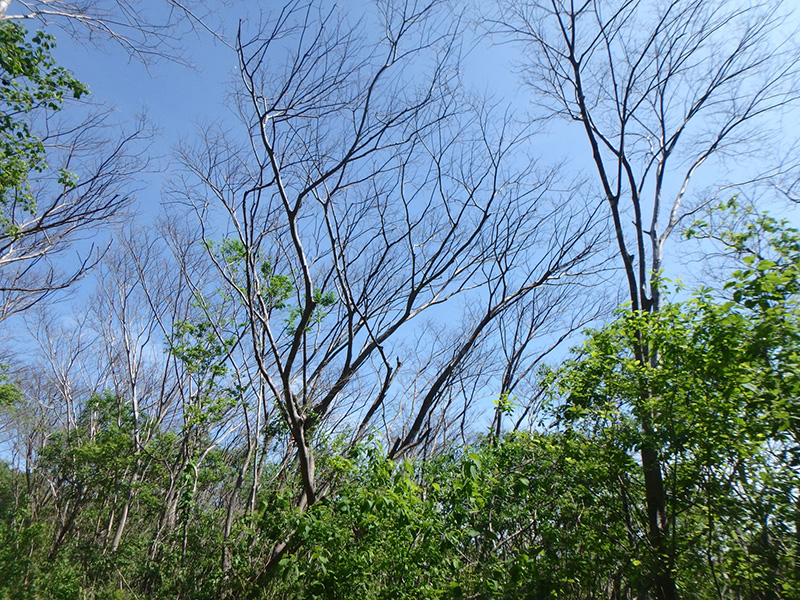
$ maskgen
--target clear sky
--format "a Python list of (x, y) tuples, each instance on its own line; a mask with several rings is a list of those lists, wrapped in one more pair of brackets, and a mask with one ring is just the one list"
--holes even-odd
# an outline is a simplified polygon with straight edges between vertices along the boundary
[[(237, 76), (237, 58), (233, 50), (214, 38), (204, 27), (220, 33), (222, 38), (231, 40), (240, 20), (251, 28), (266, 15), (274, 14), (284, 3), (273, 0), (259, 2), (238, 0), (223, 4), (191, 4), (196, 14), (202, 18), (202, 25), (196, 23), (193, 31), (184, 25), (179, 31), (180, 57), (190, 64), (160, 60), (147, 65), (132, 59), (118, 46), (111, 42), (102, 42), (102, 50), (84, 39), (71, 36), (68, 32), (50, 28), (57, 38), (56, 55), (60, 63), (72, 71), (92, 89), (94, 101), (116, 108), (120, 122), (126, 122), (144, 110), (159, 132), (153, 147), (154, 154), (163, 158), (164, 175), (148, 178), (148, 185), (139, 195), (145, 213), (154, 214), (160, 201), (163, 177), (168, 177), (168, 160), (176, 144), (192, 140), (200, 127), (210, 123), (226, 122), (232, 116), (228, 109), (230, 84)], [(509, 107), (509, 112), (523, 120), (536, 111), (530, 90), (522, 85), (513, 70), (521, 56), (515, 47), (497, 46), (483, 40), (466, 42), (465, 80), (477, 90), (492, 97), (493, 101)], [(530, 147), (530, 154), (519, 159), (567, 163), (571, 173), (590, 172), (589, 150), (579, 125), (558, 122), (549, 124), (547, 133), (536, 137)], [(364, 0), (342, 0), (338, 5), (352, 18), (368, 15), (373, 8), (371, 2)], [(779, 146), (798, 136), (796, 111), (785, 117), (781, 124)], [(166, 4), (163, 0), (145, 0), (133, 6), (156, 20)], [(713, 181), (721, 163), (701, 168), (693, 189), (703, 189), (705, 181)], [(12, 2), (8, 14), (20, 13), (24, 9), (19, 2)], [(734, 172), (744, 166), (730, 163), (726, 166)], [(789, 19), (785, 27), (793, 27), (797, 19)], [(29, 28), (37, 25), (30, 20)]]
[[(229, 102), (230, 83), (237, 77), (237, 58), (234, 52), (198, 25), (193, 32), (184, 29), (180, 36), (180, 54), (187, 64), (160, 59), (147, 65), (129, 57), (123, 49), (110, 42), (103, 43), (101, 48), (52, 28), (58, 40), (56, 55), (61, 64), (71, 69), (92, 91), (94, 101), (115, 107), (122, 121), (133, 118), (144, 110), (159, 132), (156, 153), (168, 157), (175, 145), (182, 141), (191, 140), (204, 125), (230, 119)], [(536, 112), (530, 89), (522, 85), (514, 69), (521, 56), (515, 47), (494, 45), (484, 40), (465, 43), (464, 80), (476, 90), (491, 97), (493, 101), (510, 107), (511, 113), (523, 120)], [(537, 158), (557, 162), (566, 161), (575, 172), (590, 168), (588, 147), (579, 125), (557, 122), (549, 124), (547, 133), (538, 137), (531, 147), (531, 152), (540, 154)], [(203, 23), (230, 41), (240, 20), (251, 27), (265, 15), (279, 10), (283, 3), (275, 0), (264, 2), (239, 0), (220, 6), (209, 5), (195, 13), (205, 16)], [(344, 0), (338, 4), (353, 15), (361, 16), (372, 10), (372, 3), (364, 0)], [(794, 136), (796, 119), (789, 115), (782, 126), (785, 139)], [(146, 204), (157, 203), (159, 191), (152, 187), (141, 197)], [(165, 4), (160, 0), (144, 0), (140, 6), (156, 11)], [(702, 188), (704, 174), (701, 169), (699, 180), (694, 187)], [(9, 13), (21, 10), (18, 4), (12, 3)]]

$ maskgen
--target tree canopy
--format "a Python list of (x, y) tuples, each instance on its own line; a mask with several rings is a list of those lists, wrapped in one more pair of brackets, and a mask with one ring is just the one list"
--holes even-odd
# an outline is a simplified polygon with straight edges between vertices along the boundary
[[(7, 336), (0, 347), (0, 599), (442, 599), (795, 600), (800, 591), (800, 232), (792, 220), (772, 216), (789, 207), (797, 176), (796, 148), (767, 128), (795, 109), (797, 64), (784, 5), (632, 0), (581, 3), (506, 0), (472, 11), (445, 0), (374, 3), (357, 15), (325, 0), (291, 1), (229, 31), (217, 30), (190, 4), (100, 3), (91, 6), (45, 0), (0, 6), (0, 325)], [(135, 190), (151, 167), (150, 125), (139, 121), (111, 127), (112, 114), (88, 100), (88, 87), (54, 59), (53, 28), (119, 43), (131, 58), (174, 58), (180, 30), (213, 36), (238, 68), (229, 86), (230, 114), (178, 143), (164, 175), (163, 210), (152, 223), (136, 213)], [(471, 88), (469, 47), (489, 52), (498, 40), (517, 52), (525, 91), (496, 90), (493, 100)], [(704, 286), (673, 281), (668, 242), (700, 249)], [(547, 137), (564, 119), (576, 127), (586, 158), (553, 159)], [(501, 96), (526, 93), (538, 110), (523, 118)], [(34, 18), (47, 32), (25, 29)]]

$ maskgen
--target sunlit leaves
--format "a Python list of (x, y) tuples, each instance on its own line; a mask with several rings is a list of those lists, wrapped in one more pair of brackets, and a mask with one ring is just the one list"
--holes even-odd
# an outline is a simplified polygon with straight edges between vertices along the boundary
[[(30, 214), (36, 213), (36, 200), (31, 192), (28, 177), (31, 172), (42, 172), (47, 168), (44, 142), (31, 130), (30, 119), (33, 112), (39, 110), (53, 112), (61, 109), (66, 94), (78, 99), (88, 92), (88, 88), (72, 76), (69, 71), (57, 65), (51, 54), (54, 44), (53, 36), (38, 32), (29, 39), (24, 28), (14, 21), (0, 21), (0, 203), (3, 207), (2, 223), (7, 227), (11, 224), (7, 205), (15, 203)], [(59, 183), (66, 188), (75, 186), (75, 177), (62, 169), (59, 176)]]

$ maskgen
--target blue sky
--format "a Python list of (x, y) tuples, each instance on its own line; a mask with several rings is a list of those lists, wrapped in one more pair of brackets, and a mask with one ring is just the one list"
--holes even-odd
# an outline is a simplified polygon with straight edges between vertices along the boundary
[[(55, 53), (60, 63), (70, 69), (91, 88), (95, 102), (114, 107), (119, 123), (129, 122), (144, 110), (158, 132), (152, 149), (162, 171), (145, 177), (145, 184), (137, 195), (144, 222), (158, 215), (164, 185), (168, 182), (174, 167), (171, 157), (177, 144), (192, 143), (202, 126), (229, 122), (234, 127), (236, 121), (228, 107), (231, 84), (237, 77), (237, 58), (235, 52), (198, 25), (193, 31), (184, 28), (179, 41), (183, 63), (162, 59), (146, 65), (129, 57), (123, 49), (111, 42), (104, 43), (101, 48), (71, 37), (65, 31), (53, 30), (59, 43)], [(478, 92), (491, 97), (492, 101), (507, 107), (509, 113), (523, 121), (537, 112), (531, 90), (522, 85), (513, 68), (519, 61), (518, 49), (509, 45), (496, 45), (484, 39), (475, 38), (465, 44), (464, 80)], [(540, 160), (544, 166), (562, 162), (569, 177), (594, 177), (589, 148), (579, 124), (555, 120), (546, 126), (543, 133), (535, 136), (526, 154), (517, 158), (521, 161)], [(203, 22), (229, 40), (241, 19), (249, 28), (271, 11), (278, 11), (283, 3), (278, 1), (258, 2), (240, 0), (220, 6), (208, 5), (208, 18)], [(673, 278), (690, 276), (683, 264), (692, 257), (683, 254), (692, 247), (676, 249), (674, 235), (667, 252), (667, 275)], [(700, 190), (716, 180), (721, 165), (708, 164), (701, 169), (692, 185), (692, 190)], [(363, 0), (346, 0), (339, 3), (351, 19), (371, 12), (374, 8), (371, 2)], [(785, 116), (778, 146), (798, 136), (796, 111)], [(748, 159), (737, 165), (735, 158), (726, 165), (734, 174), (744, 166), (751, 166)], [(156, 0), (145, 0), (141, 5), (157, 12), (163, 3)], [(12, 3), (10, 13), (19, 5)], [(784, 205), (776, 210), (788, 210)]]
[[(236, 78), (237, 60), (234, 51), (217, 40), (199, 25), (193, 32), (184, 27), (180, 34), (181, 55), (191, 66), (162, 59), (147, 65), (132, 59), (118, 46), (111, 42), (102, 43), (102, 49), (83, 40), (76, 40), (63, 30), (51, 29), (58, 41), (56, 55), (60, 63), (70, 69), (91, 88), (95, 102), (115, 107), (120, 121), (130, 120), (144, 110), (159, 132), (153, 149), (155, 154), (164, 158), (163, 167), (177, 144), (192, 140), (203, 125), (228, 121), (232, 116), (228, 109), (230, 82)], [(465, 60), (465, 81), (500, 104), (509, 106), (512, 114), (524, 120), (528, 114), (535, 113), (530, 90), (522, 86), (512, 67), (520, 55), (512, 46), (497, 46), (484, 40), (465, 44), (472, 48)], [(552, 162), (566, 162), (571, 173), (590, 172), (589, 150), (579, 125), (556, 122), (549, 125), (547, 133), (536, 138), (530, 149), (531, 156), (522, 159), (536, 158)], [(204, 24), (230, 39), (239, 21), (254, 24), (265, 14), (278, 10), (284, 3), (274, 0), (259, 2), (239, 0), (222, 6), (211, 3), (197, 10), (197, 14), (205, 15)], [(162, 177), (148, 178), (148, 186), (139, 194), (143, 209), (151, 215), (160, 201)], [(363, 0), (345, 0), (339, 4), (351, 17), (369, 14), (373, 3)], [(782, 132), (785, 140), (797, 137), (797, 112), (785, 116)], [(158, 0), (144, 0), (139, 7), (157, 16), (165, 4)], [(714, 179), (714, 166), (701, 171), (693, 188), (702, 189), (705, 181)], [(12, 2), (9, 13), (21, 11), (20, 4)], [(28, 22), (30, 28), (36, 27), (34, 22)]]

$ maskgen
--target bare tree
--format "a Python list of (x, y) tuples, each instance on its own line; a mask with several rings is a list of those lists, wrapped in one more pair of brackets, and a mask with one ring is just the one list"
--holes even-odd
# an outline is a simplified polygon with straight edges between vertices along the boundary
[(0, 201), (0, 320), (26, 309), (55, 292), (69, 287), (84, 275), (98, 259), (88, 242), (77, 259), (58, 261), (57, 256), (94, 236), (102, 225), (107, 225), (130, 204), (132, 178), (147, 167), (140, 143), (148, 135), (144, 123), (138, 122), (126, 131), (119, 131), (110, 124), (109, 112), (96, 109), (81, 99), (88, 90), (52, 57), (52, 39), (44, 34), (28, 35), (23, 27), (12, 21), (0, 19), (4, 42), (0, 59), (0, 115), (0, 141), (2, 148)]
[(182, 37), (195, 27), (205, 30), (221, 41), (221, 36), (205, 22), (210, 16), (202, 2), (182, 2), (174, 0), (153, 3), (134, 0), (92, 1), (44, 0), (0, 0), (0, 21), (32, 21), (49, 30), (56, 28), (63, 29), (72, 39), (85, 40), (97, 46), (110, 42), (119, 46), (132, 58), (147, 63), (160, 59), (184, 62)]
[[(3, 87), (1, 135), (3, 144), (2, 230), (0, 234), (0, 320), (27, 309), (43, 299), (72, 286), (93, 268), (102, 254), (104, 239), (99, 251), (88, 241), (132, 204), (132, 181), (147, 169), (147, 129), (142, 120), (118, 132), (111, 124), (110, 111), (91, 108), (83, 97), (89, 90), (51, 57), (52, 40), (49, 35), (29, 35), (23, 23), (32, 22), (49, 32), (61, 28), (73, 39), (99, 45), (110, 41), (122, 47), (131, 57), (147, 63), (159, 58), (185, 62), (180, 42), (194, 26), (210, 29), (202, 20), (208, 13), (198, 2), (191, 5), (178, 2), (150, 3), (131, 1), (72, 2), (62, 0), (0, 1), (0, 25), (8, 37), (0, 66)], [(77, 247), (81, 249), (72, 257), (63, 256)], [(65, 99), (67, 95), (75, 96), (75, 101)]]
[[(98, 288), (87, 304), (92, 308), (73, 316), (48, 312), (45, 308), (25, 314), (34, 345), (11, 373), (25, 396), (18, 406), (10, 407), (6, 417), (17, 427), (10, 440), (24, 452), (24, 465), (35, 508), (51, 503), (57, 512), (51, 555), (80, 527), (87, 527), (81, 513), (87, 504), (97, 500), (100, 510), (92, 526), (95, 545), (113, 553), (119, 546), (138, 492), (136, 486), (161, 457), (154, 457), (149, 446), (159, 431), (174, 429), (175, 405), (180, 402), (181, 380), (176, 375), (175, 360), (163, 352), (164, 324), (184, 317), (188, 298), (177, 270), (168, 288), (161, 278), (171, 270), (155, 242), (142, 233), (121, 238), (119, 246), (105, 255), (97, 269)], [(49, 451), (68, 455), (82, 445), (94, 443), (101, 427), (116, 426), (128, 437), (122, 447), (127, 453), (116, 466), (98, 459), (90, 468), (96, 480), (88, 481), (79, 461), (49, 462), (41, 458)], [(107, 494), (98, 498), (88, 489), (97, 484)]]
[[(678, 0), (662, 3), (643, 0), (593, 1), (544, 1), (510, 0), (499, 2), (497, 12), (486, 20), (489, 30), (503, 40), (520, 44), (525, 54), (524, 77), (549, 115), (578, 123), (587, 139), (598, 184), (611, 218), (632, 309), (645, 312), (658, 311), (662, 301), (659, 285), (667, 240), (686, 217), (694, 214), (716, 196), (712, 193), (691, 198), (691, 186), (704, 167), (721, 175), (711, 179), (722, 191), (733, 184), (782, 176), (788, 167), (773, 163), (756, 170), (751, 165), (764, 165), (755, 154), (779, 140), (775, 132), (783, 110), (797, 102), (798, 55), (783, 21), (784, 2), (739, 3)], [(641, 453), (646, 489), (649, 535), (658, 562), (652, 583), (655, 598), (675, 598), (669, 518), (659, 457), (655, 449), (644, 446)], [(658, 358), (642, 346), (638, 360), (657, 362)], [(648, 432), (653, 424), (646, 418), (641, 426)]]
[[(465, 94), (458, 79), (458, 26), (445, 2), (434, 2), (378, 3), (378, 12), (354, 23), (323, 3), (291, 2), (248, 38), (243, 25), (237, 38), (242, 81), (233, 98), (244, 127), (240, 133), (209, 128), (202, 143), (181, 151), (185, 174), (172, 197), (195, 210), (209, 254), (226, 284), (224, 295), (247, 309), (247, 331), (242, 333), (269, 397), (289, 432), (302, 485), (295, 502), (302, 509), (326, 494), (328, 482), (316, 470), (317, 443), (328, 435), (349, 432), (354, 443), (376, 429), (386, 437), (392, 458), (432, 446), (461, 420), (478, 395), (492, 384), (467, 367), (494, 330), (492, 326), (503, 313), (528, 301), (535, 290), (566, 281), (586, 265), (599, 238), (590, 211), (567, 207), (561, 194), (552, 190), (553, 173), (539, 174), (532, 168), (512, 170), (512, 154), (528, 140), (527, 132), (513, 132), (506, 119)], [(449, 331), (431, 335), (422, 318), (438, 315)], [(409, 339), (426, 338), (429, 356), (416, 356)], [(288, 548), (288, 539), (275, 545), (266, 569)], [(414, 361), (424, 366), (419, 371), (408, 368)]]
[(136, 124), (132, 130), (114, 138), (115, 128), (107, 124), (107, 114), (90, 114), (87, 118), (62, 127), (48, 119), (45, 128), (54, 132), (42, 136), (48, 163), (52, 165), (63, 165), (61, 170), (48, 169), (29, 178), (34, 207), (17, 195), (4, 204), (5, 225), (0, 233), (0, 320), (28, 309), (42, 300), (70, 287), (96, 265), (105, 247), (96, 248), (92, 240), (99, 231), (108, 229), (130, 206), (133, 198), (131, 184), (147, 166), (142, 144), (149, 135), (144, 123)]
[(489, 22), (495, 32), (523, 44), (530, 62), (523, 73), (537, 95), (534, 99), (553, 114), (579, 123), (588, 141), (598, 180), (609, 207), (634, 311), (657, 309), (661, 301), (657, 283), (663, 268), (665, 242), (684, 218), (695, 213), (707, 198), (686, 205), (688, 192), (701, 167), (711, 164), (725, 174), (712, 180), (725, 187), (783, 173), (784, 165), (767, 164), (762, 170), (742, 167), (741, 159), (751, 160), (760, 145), (771, 142), (783, 110), (798, 101), (796, 52), (788, 31), (781, 31), (782, 2), (766, 2), (750, 5), (705, 3), (698, 0), (678, 0), (659, 5), (639, 0), (613, 2), (502, 2), (497, 18)]

